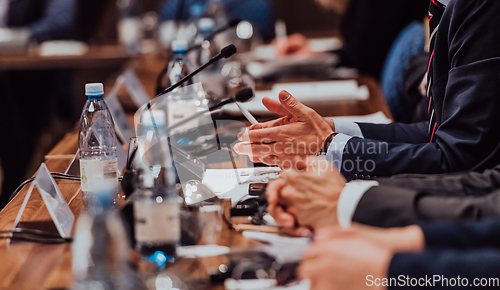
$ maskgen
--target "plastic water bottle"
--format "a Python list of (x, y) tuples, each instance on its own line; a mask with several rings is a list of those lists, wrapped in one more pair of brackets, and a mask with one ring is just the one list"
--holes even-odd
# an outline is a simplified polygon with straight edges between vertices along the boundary
[(222, 0), (209, 0), (207, 4), (206, 5), (206, 15), (214, 19), (217, 26), (218, 27), (222, 27), (226, 25), (227, 25), (228, 21), (227, 10), (226, 6)]
[[(167, 73), (167, 87), (172, 85), (176, 83), (186, 76), (190, 74), (194, 69), (192, 64), (187, 56), (188, 42), (187, 40), (180, 39), (172, 41), (172, 45), (173, 57), (169, 64), (169, 67)], [(196, 77), (184, 83), (183, 86), (187, 86), (192, 84), (196, 81)]]
[(92, 212), (86, 211), (81, 214), (76, 225), (74, 240), (72, 247), (72, 256), (74, 281), (71, 290), (92, 290), (97, 289), (120, 290), (138, 290), (147, 289), (139, 275), (130, 268), (131, 260), (129, 256), (130, 251), (130, 247), (123, 223), (119, 215), (116, 211), (108, 210), (104, 210), (99, 212)]
[(140, 52), (140, 48), (141, 40), (144, 38), (141, 19), (141, 11), (140, 2), (136, 0), (117, 0), (117, 6), (119, 11), (120, 17), (118, 24), (118, 37), (120, 44), (124, 46), (125, 50), (130, 54), (136, 54)]
[[(185, 83), (180, 87), (170, 93), (167, 100), (168, 104), (167, 115), (168, 125), (171, 126), (189, 117), (197, 112), (200, 102), (196, 91), (193, 85), (197, 80), (197, 78), (193, 78)], [(170, 62), (167, 74), (168, 82), (168, 87), (178, 82), (193, 71), (191, 63), (187, 57), (187, 48), (188, 44), (186, 40), (176, 40), (172, 42), (172, 47), (174, 54), (172, 61)], [(178, 128), (191, 128), (198, 125), (197, 120), (194, 120)]]
[[(199, 34), (196, 42), (201, 44), (201, 49), (198, 56), (197, 63), (200, 66), (208, 62), (218, 52), (213, 42), (208, 40), (203, 40), (212, 34), (214, 30), (215, 22), (212, 18), (203, 18), (198, 22)], [(214, 65), (209, 68), (211, 70), (217, 70), (217, 66)]]
[(86, 84), (86, 93), (88, 99), (85, 105), (81, 116), (79, 138), (80, 164), (81, 185), (85, 200), (89, 203), (106, 203), (117, 198), (118, 190), (118, 170), (116, 148), (117, 144), (113, 120), (110, 112), (103, 98), (104, 91), (101, 83)]
[[(201, 66), (206, 63), (220, 51), (216, 44), (215, 40), (203, 40), (213, 33), (215, 25), (215, 21), (210, 18), (202, 18), (199, 22), (199, 35), (196, 43), (201, 43), (201, 48), (197, 56), (197, 65)], [(215, 94), (217, 96), (225, 96), (225, 88), (222, 82), (221, 71), (223, 60), (210, 66), (199, 74), (199, 80), (203, 85), (203, 90), (207, 92)]]
[(161, 268), (175, 260), (176, 247), (180, 243), (181, 233), (179, 190), (177, 189), (178, 177), (174, 166), (168, 138), (164, 130), (165, 126), (165, 112), (157, 110), (143, 112), (142, 121), (146, 131), (144, 139), (143, 169), (139, 176), (139, 187), (134, 196), (134, 215), (135, 237), (138, 249), (141, 255), (154, 262)]

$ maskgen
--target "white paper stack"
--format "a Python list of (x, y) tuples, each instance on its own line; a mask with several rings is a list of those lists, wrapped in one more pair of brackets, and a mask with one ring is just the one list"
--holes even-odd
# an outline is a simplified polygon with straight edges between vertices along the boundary
[[(314, 82), (292, 83), (282, 83), (274, 85), (271, 91), (256, 91), (255, 96), (251, 101), (241, 105), (253, 114), (265, 114), (269, 113), (267, 109), (262, 103), (262, 98), (267, 97), (277, 100), (279, 94), (282, 90), (286, 90), (298, 100), (306, 105), (330, 104), (335, 101), (358, 100), (367, 100), (369, 97), (369, 92), (367, 86), (359, 86), (356, 80), (348, 80), (346, 81), (326, 81)], [(233, 104), (224, 107), (224, 112), (231, 114), (241, 114), (237, 106)]]

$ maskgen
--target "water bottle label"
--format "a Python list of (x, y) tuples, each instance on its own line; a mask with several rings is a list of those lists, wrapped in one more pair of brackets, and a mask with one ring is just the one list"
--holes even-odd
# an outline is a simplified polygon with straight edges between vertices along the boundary
[(148, 200), (143, 201), (135, 201), (134, 204), (135, 226), (135, 237), (138, 242), (142, 243), (179, 242), (181, 235), (180, 208), (179, 203), (165, 201), (158, 203)]
[(93, 192), (95, 193), (104, 191), (117, 192), (118, 188), (118, 163), (117, 158), (109, 160), (80, 160), (81, 186), (83, 192)]

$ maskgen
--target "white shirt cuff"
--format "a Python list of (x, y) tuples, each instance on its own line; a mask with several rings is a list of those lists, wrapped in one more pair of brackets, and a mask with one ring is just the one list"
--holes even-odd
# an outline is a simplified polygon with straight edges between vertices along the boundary
[(342, 158), (345, 147), (349, 140), (353, 138), (354, 137), (343, 134), (337, 134), (332, 140), (329, 147), (326, 155), (326, 159), (335, 165), (338, 170), (341, 171), (342, 169)]
[(349, 228), (352, 222), (353, 217), (358, 204), (361, 199), (368, 190), (375, 186), (380, 184), (376, 181), (354, 181), (346, 184), (342, 191), (338, 201), (337, 210), (337, 216), (339, 224), (342, 228)]
[(335, 127), (335, 131), (336, 133), (340, 133), (351, 136), (355, 137), (364, 138), (363, 134), (358, 124), (353, 122), (340, 120), (336, 120), (335, 118), (330, 118), (334, 121)]

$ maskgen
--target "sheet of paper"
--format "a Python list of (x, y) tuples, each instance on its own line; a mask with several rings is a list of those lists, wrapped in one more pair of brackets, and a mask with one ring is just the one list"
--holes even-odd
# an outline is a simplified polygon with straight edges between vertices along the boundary
[(330, 119), (354, 122), (366, 123), (383, 124), (387, 124), (392, 123), (392, 120), (387, 117), (383, 112), (380, 111), (375, 113), (367, 115), (361, 116), (348, 116), (334, 117), (330, 117)]
[[(367, 100), (369, 97), (369, 92), (367, 86), (358, 86), (357, 81), (352, 80), (346, 81), (327, 81), (315, 82), (293, 83), (287, 83), (277, 84), (273, 86), (272, 90), (268, 91), (256, 91), (255, 96), (250, 102), (239, 104), (252, 113), (257, 114), (269, 114), (268, 110), (262, 103), (262, 98), (267, 97), (278, 100), (279, 91), (286, 90), (289, 92), (298, 100), (306, 105), (329, 104), (334, 101), (357, 100)], [(231, 114), (241, 114), (237, 106), (233, 104), (224, 107), (224, 112)]]

